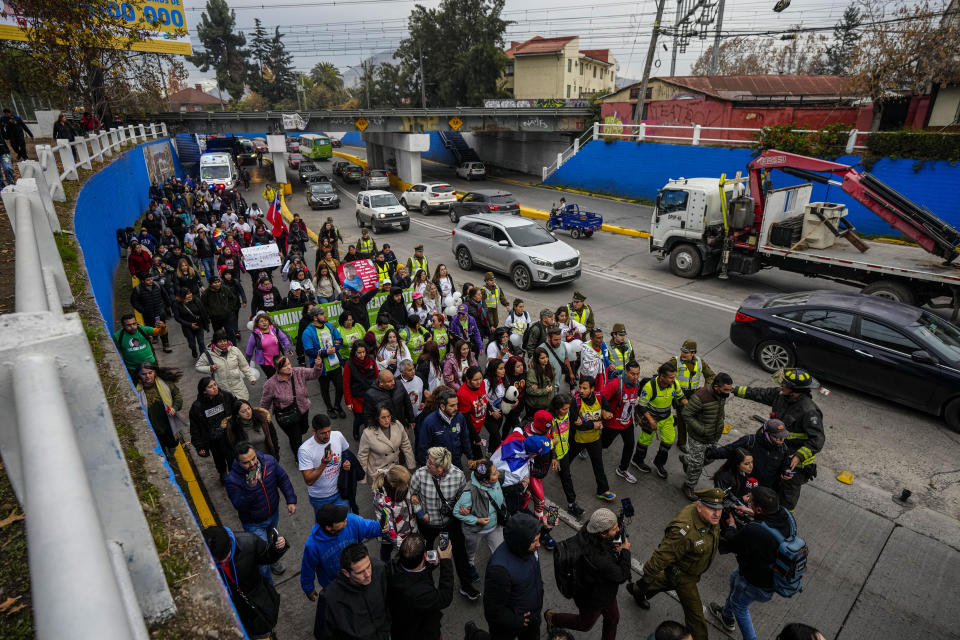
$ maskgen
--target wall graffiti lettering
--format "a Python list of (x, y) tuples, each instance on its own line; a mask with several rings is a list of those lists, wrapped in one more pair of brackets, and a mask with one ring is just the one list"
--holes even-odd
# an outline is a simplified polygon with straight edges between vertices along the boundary
[(409, 133), (421, 133), (431, 131), (437, 131), (439, 128), (439, 116), (401, 116), (399, 131)]
[(694, 124), (698, 124), (709, 127), (722, 125), (723, 115), (723, 107), (719, 104), (697, 100), (681, 100), (675, 101), (652, 102), (648, 108), (648, 122), (652, 124), (665, 125), (675, 125), (688, 126)]
[(540, 99), (490, 99), (484, 100), (483, 108), (584, 108), (589, 106), (589, 101), (585, 99), (547, 98)]
[(523, 120), (520, 124), (522, 129), (536, 129), (545, 130), (549, 129), (549, 124), (540, 118), (536, 117)]

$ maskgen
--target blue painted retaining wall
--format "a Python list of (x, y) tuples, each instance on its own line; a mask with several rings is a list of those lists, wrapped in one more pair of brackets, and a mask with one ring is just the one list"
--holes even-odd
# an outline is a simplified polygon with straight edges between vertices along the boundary
[[(722, 172), (729, 176), (744, 170), (756, 151), (740, 149), (618, 141), (598, 142), (588, 144), (575, 156), (547, 179), (546, 183), (629, 197), (639, 197), (655, 200), (658, 191), (669, 178), (690, 177), (719, 177)], [(960, 199), (957, 186), (960, 182), (960, 166), (943, 161), (923, 163), (919, 170), (915, 170), (916, 161), (908, 159), (881, 159), (868, 172), (919, 205), (924, 206), (955, 227), (960, 227)], [(812, 201), (829, 201), (847, 205), (849, 212), (848, 220), (863, 234), (899, 235), (888, 224), (846, 194), (838, 187), (814, 183)], [(806, 181), (775, 171), (771, 174), (775, 188), (800, 184)], [(862, 159), (858, 156), (842, 156), (836, 162), (857, 166)]]
[(74, 231), (82, 253), (94, 297), (109, 331), (113, 332), (113, 294), (114, 276), (120, 257), (115, 237), (115, 229), (132, 225), (147, 208), (149, 182), (142, 147), (159, 144), (170, 146), (177, 177), (183, 177), (183, 171), (175, 149), (169, 139), (164, 138), (131, 148), (87, 180), (77, 198), (74, 216)]
[(362, 138), (362, 134), (359, 132), (345, 132), (341, 138), (342, 145), (345, 145), (359, 147), (365, 147), (366, 143)]
[(456, 158), (451, 151), (445, 148), (438, 132), (429, 132), (430, 142), (430, 148), (428, 152), (421, 153), (421, 157), (449, 166), (457, 166)]

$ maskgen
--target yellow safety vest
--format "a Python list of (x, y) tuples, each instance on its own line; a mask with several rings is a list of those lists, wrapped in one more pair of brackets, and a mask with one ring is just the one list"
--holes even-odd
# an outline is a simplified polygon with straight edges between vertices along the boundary
[(583, 308), (578, 312), (572, 308), (572, 305), (568, 304), (567, 306), (568, 312), (571, 318), (578, 323), (582, 325), (586, 326), (586, 322), (587, 318), (590, 313), (590, 308), (585, 304)]
[(378, 282), (381, 283), (390, 278), (389, 269), (389, 263), (385, 262), (383, 264), (375, 262), (378, 272)]
[(371, 253), (373, 250), (373, 240), (370, 238), (364, 239), (361, 237), (358, 243), (360, 253)]
[(422, 270), (429, 275), (428, 265), (428, 261), (425, 256), (420, 262), (415, 256), (410, 258), (411, 270), (410, 276), (412, 277), (416, 275), (417, 270)]
[(611, 343), (609, 350), (610, 360), (615, 369), (619, 371), (623, 370), (627, 362), (632, 359), (633, 349), (629, 337), (626, 340), (626, 350), (622, 352), (617, 346)]
[(694, 355), (693, 365), (694, 365), (692, 373), (679, 356), (675, 356), (677, 372), (676, 381), (684, 391), (695, 391), (702, 386), (702, 362), (700, 358)]
[[(658, 378), (654, 376), (641, 390), (639, 404), (642, 413), (644, 409), (649, 411), (654, 417), (659, 422), (672, 417), (672, 407), (674, 399), (683, 397), (682, 390), (676, 380), (673, 384), (673, 386), (665, 389), (659, 387)], [(645, 399), (650, 397), (653, 396), (650, 400)]]
[(557, 460), (564, 458), (569, 451), (569, 435), (571, 426), (569, 412), (561, 418), (554, 418), (550, 436)]
[(499, 302), (500, 298), (500, 286), (495, 286), (493, 291), (486, 287), (484, 287), (485, 303), (487, 308), (496, 308)]

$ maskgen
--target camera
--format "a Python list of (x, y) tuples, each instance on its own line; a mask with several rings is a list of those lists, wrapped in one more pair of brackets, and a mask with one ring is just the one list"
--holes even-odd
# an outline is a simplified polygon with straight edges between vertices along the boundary
[(433, 564), (438, 564), (438, 555), (437, 551), (433, 550), (427, 550), (425, 553), (425, 558), (428, 563)]

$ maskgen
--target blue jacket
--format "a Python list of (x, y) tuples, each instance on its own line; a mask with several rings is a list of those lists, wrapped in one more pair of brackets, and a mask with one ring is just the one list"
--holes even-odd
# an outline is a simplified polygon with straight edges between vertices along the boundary
[(437, 409), (422, 421), (416, 431), (416, 445), (415, 456), (418, 467), (426, 464), (427, 450), (432, 447), (444, 447), (451, 452), (453, 463), (459, 467), (461, 463), (461, 456), (472, 452), (472, 445), (468, 428), (463, 414), (458, 412), (448, 424), (440, 414), (442, 410)]
[[(311, 322), (304, 330), (302, 337), (302, 341), (304, 352), (308, 358), (308, 366), (313, 367), (317, 356), (321, 351), (323, 346), (320, 342), (316, 326)], [(330, 332), (334, 342), (334, 346), (339, 350), (342, 345), (342, 338), (340, 334), (337, 330), (330, 322), (324, 324)], [(332, 367), (325, 357), (322, 360), (325, 373), (332, 370), (339, 368), (339, 363)]]
[(315, 524), (305, 544), (301, 568), (300, 582), (304, 593), (308, 594), (315, 590), (315, 578), (324, 589), (335, 579), (340, 569), (340, 555), (343, 549), (350, 545), (381, 537), (381, 527), (378, 521), (365, 519), (352, 513), (348, 513), (345, 528), (332, 538), (320, 526)]
[(246, 484), (246, 472), (240, 465), (239, 461), (234, 461), (231, 470), (225, 480), (228, 497), (238, 512), (241, 523), (260, 523), (270, 518), (277, 512), (279, 505), (279, 490), (283, 493), (287, 504), (297, 504), (296, 494), (288, 475), (273, 456), (257, 452), (262, 469), (262, 478), (253, 488)]
[(483, 353), (483, 341), (475, 319), (471, 316), (467, 315), (467, 330), (465, 334), (458, 315), (449, 320), (448, 327), (448, 332), (453, 336), (464, 340), (475, 345), (478, 353)]

